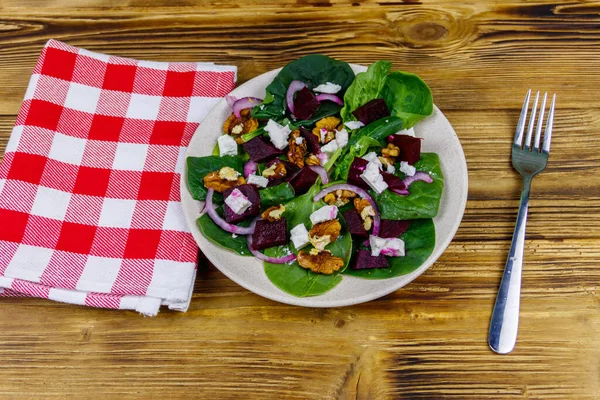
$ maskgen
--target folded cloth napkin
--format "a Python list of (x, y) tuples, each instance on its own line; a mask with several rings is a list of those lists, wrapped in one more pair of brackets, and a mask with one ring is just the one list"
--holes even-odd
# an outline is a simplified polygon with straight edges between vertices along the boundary
[(174, 63), (141, 61), (95, 53), (50, 40), (44, 48), (32, 76), (0, 167), (0, 286), (3, 296), (25, 295), (90, 306), (120, 309), (134, 309), (146, 315), (156, 315), (161, 304), (182, 312), (188, 308), (196, 272), (197, 248), (183, 217), (179, 188), (186, 147), (203, 117), (224, 96), (234, 88), (237, 67), (215, 65), (211, 63)]

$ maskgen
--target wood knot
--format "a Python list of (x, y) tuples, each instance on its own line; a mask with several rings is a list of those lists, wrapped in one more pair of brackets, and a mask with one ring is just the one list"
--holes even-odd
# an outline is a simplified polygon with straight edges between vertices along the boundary
[(410, 25), (406, 30), (405, 33), (408, 39), (417, 42), (434, 42), (442, 40), (448, 36), (448, 28), (438, 23), (434, 22), (419, 22)]
[(339, 319), (335, 321), (334, 325), (336, 328), (340, 328), (344, 327), (344, 326), (346, 322), (342, 319)]

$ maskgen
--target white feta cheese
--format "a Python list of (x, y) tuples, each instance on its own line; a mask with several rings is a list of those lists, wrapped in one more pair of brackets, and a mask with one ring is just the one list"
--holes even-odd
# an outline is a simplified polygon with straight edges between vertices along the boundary
[(347, 128), (351, 130), (355, 130), (360, 128), (364, 126), (364, 123), (363, 123), (359, 121), (347, 121), (349, 122), (345, 122), (344, 124)]
[(384, 181), (383, 177), (380, 172), (378, 165), (373, 162), (369, 162), (364, 172), (360, 176), (369, 186), (372, 189), (380, 195), (384, 190), (388, 188), (388, 184)]
[(416, 135), (414, 130), (412, 127), (408, 129), (404, 129), (400, 131), (396, 132), (396, 135), (406, 135), (410, 136), (415, 137), (415, 134)]
[(333, 140), (321, 147), (321, 151), (328, 154), (329, 156), (333, 153), (339, 148), (338, 144), (336, 140)]
[(300, 145), (304, 142), (304, 138), (302, 137), (298, 137), (295, 139), (295, 143), (298, 145)]
[(233, 238), (237, 238), (238, 236), (238, 235), (234, 233), (230, 236)]
[(317, 153), (317, 158), (318, 158), (321, 165), (321, 166), (325, 166), (328, 161), (329, 161), (329, 157), (326, 153), (322, 152), (321, 151), (318, 155)]
[(298, 250), (306, 246), (309, 242), (309, 235), (307, 230), (304, 224), (299, 224), (293, 228), (290, 232), (291, 236), (291, 240), (297, 250)]
[(398, 238), (381, 238), (370, 234), (369, 243), (371, 247), (371, 256), (377, 256), (382, 255), (394, 257), (399, 257), (405, 255), (405, 246), (404, 241)]
[(247, 183), (249, 184), (253, 184), (257, 186), (263, 187), (267, 187), (269, 182), (269, 180), (265, 177), (253, 174), (250, 174), (247, 179)]
[(343, 148), (344, 147), (348, 144), (348, 135), (349, 137), (347, 130), (343, 128), (339, 131), (336, 131), (336, 135), (335, 139), (339, 148)]
[(380, 169), (382, 166), (382, 164), (379, 158), (375, 152), (371, 152), (369, 153), (368, 153), (362, 157), (363, 159), (373, 163), (376, 164)]
[(335, 94), (339, 92), (342, 88), (340, 85), (334, 83), (328, 82), (324, 83), (326, 84), (321, 84), (314, 88), (313, 91), (316, 92), (331, 94)]
[(244, 213), (252, 204), (244, 194), (240, 190), (236, 188), (231, 193), (225, 200), (225, 204), (227, 204), (237, 215)]
[(404, 173), (408, 176), (413, 176), (416, 172), (416, 168), (413, 166), (404, 161), (401, 161), (400, 164), (400, 171)]
[(220, 154), (221, 157), (228, 155), (234, 156), (238, 154), (238, 146), (234, 138), (229, 135), (223, 135), (218, 138), (218, 142)]
[(396, 170), (395, 166), (391, 164), (386, 164), (386, 172), (391, 173), (389, 174), (394, 174)]
[(336, 206), (325, 206), (313, 212), (310, 216), (310, 219), (313, 225), (323, 222), (335, 219), (337, 217), (338, 209)]
[(320, 137), (321, 143), (324, 143), (326, 139), (327, 131), (328, 133), (327, 129), (323, 128), (321, 128), (319, 132), (320, 132)]
[(273, 144), (277, 149), (282, 150), (288, 145), (288, 138), (291, 131), (288, 126), (283, 126), (270, 119), (264, 129), (268, 134), (270, 139)]

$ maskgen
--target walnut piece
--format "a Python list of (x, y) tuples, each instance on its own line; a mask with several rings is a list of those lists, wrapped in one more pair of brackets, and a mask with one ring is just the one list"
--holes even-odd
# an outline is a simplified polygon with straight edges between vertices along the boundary
[(299, 130), (293, 130), (290, 135), (288, 145), (289, 143), (289, 150), (287, 154), (288, 158), (290, 162), (296, 165), (300, 168), (304, 167), (304, 157), (307, 151), (307, 144), (305, 140), (301, 136)]
[(309, 166), (320, 166), (320, 161), (316, 155), (311, 153), (306, 157), (305, 163)]
[(285, 206), (281, 205), (277, 206), (273, 206), (264, 211), (261, 215), (262, 218), (270, 222), (274, 222), (281, 219), (282, 215), (285, 211)]
[(242, 144), (243, 142), (241, 135), (252, 132), (257, 129), (259, 125), (258, 120), (254, 119), (251, 114), (251, 109), (249, 108), (241, 111), (240, 114), (241, 118), (237, 118), (233, 113), (228, 117), (223, 126), (223, 133), (231, 135), (235, 139), (238, 144)]
[(309, 232), (309, 241), (316, 249), (320, 250), (324, 250), (325, 246), (326, 246), (337, 239), (340, 233), (341, 229), (341, 225), (337, 219), (335, 219), (315, 224)]
[(246, 183), (245, 178), (232, 168), (228, 167), (224, 167), (218, 171), (214, 171), (206, 175), (203, 180), (204, 184), (207, 189), (212, 189), (217, 192), (221, 193), (230, 188), (232, 188)]
[(379, 159), (382, 163), (383, 166), (387, 168), (389, 166), (394, 166), (394, 162), (395, 162), (394, 158), (381, 156), (383, 157), (379, 157)]
[(287, 171), (284, 164), (281, 162), (275, 162), (275, 163), (270, 166), (270, 167), (263, 170), (262, 175), (263, 177), (272, 179), (276, 179), (285, 177), (287, 175)]
[(398, 157), (400, 153), (399, 148), (392, 143), (389, 143), (386, 148), (382, 148), (382, 155), (386, 157)]
[(297, 260), (299, 265), (316, 273), (330, 275), (339, 270), (344, 266), (344, 262), (342, 258), (334, 256), (329, 251), (319, 251), (315, 253), (313, 248), (308, 254), (304, 251), (300, 251), (297, 256)]
[(340, 119), (333, 116), (329, 116), (331, 117), (326, 117), (316, 122), (315, 126), (312, 131), (313, 134), (317, 136), (321, 144), (326, 144), (335, 139), (336, 132), (336, 128), (340, 127)]
[(344, 205), (349, 203), (351, 198), (356, 198), (356, 193), (346, 190), (341, 190), (341, 189), (334, 192), (331, 192), (326, 195), (323, 200), (329, 205), (334, 205), (340, 207)]
[(367, 200), (363, 199), (355, 198), (353, 203), (355, 208), (360, 215), (363, 222), (363, 226), (368, 232), (372, 228), (373, 218), (375, 216), (375, 212), (372, 206)]

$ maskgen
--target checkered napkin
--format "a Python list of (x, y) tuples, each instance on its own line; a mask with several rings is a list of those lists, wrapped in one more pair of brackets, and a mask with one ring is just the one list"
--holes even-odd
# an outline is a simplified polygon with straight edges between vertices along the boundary
[(156, 315), (161, 304), (184, 312), (188, 307), (195, 277), (197, 248), (184, 220), (179, 190), (185, 150), (200, 121), (218, 100), (234, 88), (237, 68), (206, 63), (169, 63), (140, 61), (89, 52), (51, 39), (44, 48), (32, 76), (0, 167), (0, 286), (1, 296), (25, 295), (96, 307), (123, 309), (134, 309), (147, 315)]

